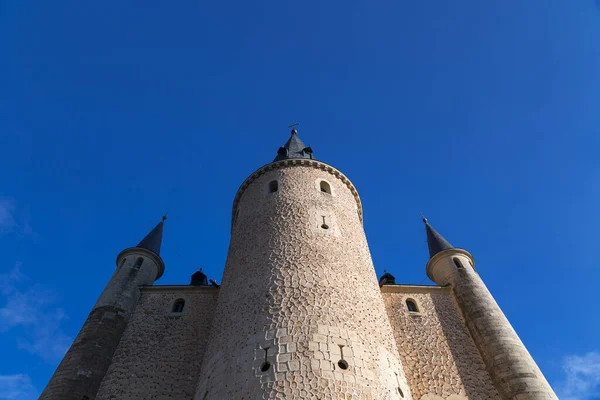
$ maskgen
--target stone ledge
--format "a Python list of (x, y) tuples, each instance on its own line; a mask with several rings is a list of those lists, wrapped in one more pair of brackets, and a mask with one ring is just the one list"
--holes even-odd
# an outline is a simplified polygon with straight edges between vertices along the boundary
[(395, 285), (384, 285), (380, 288), (382, 293), (450, 293), (452, 288), (448, 287), (432, 286), (424, 285), (412, 285), (399, 284)]
[(193, 292), (205, 293), (210, 294), (217, 294), (219, 291), (219, 289), (211, 286), (202, 286), (180, 285), (153, 285), (151, 286), (139, 286), (140, 291), (153, 292), (171, 291), (175, 291), (180, 292), (180, 291)]

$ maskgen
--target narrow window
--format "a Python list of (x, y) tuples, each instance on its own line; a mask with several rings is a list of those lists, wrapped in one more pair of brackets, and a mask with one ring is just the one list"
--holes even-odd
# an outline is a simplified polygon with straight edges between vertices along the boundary
[(325, 218), (325, 216), (322, 216), (323, 220), (323, 224), (321, 226), (322, 229), (329, 229), (329, 227), (326, 223)]
[(340, 359), (337, 364), (340, 369), (344, 370), (348, 369), (349, 363), (344, 359), (343, 350), (344, 345), (338, 345), (340, 348)]
[(409, 312), (418, 312), (418, 309), (414, 301), (409, 299), (410, 300), (406, 300), (406, 304)]
[(270, 193), (274, 193), (278, 191), (278, 182), (276, 181), (271, 181), (269, 184), (269, 191)]
[(263, 363), (262, 363), (260, 368), (261, 372), (265, 372), (269, 370), (271, 365), (267, 360), (268, 349), (271, 347), (267, 347), (262, 349), (265, 351), (265, 357)]
[(453, 260), (454, 263), (458, 269), (462, 269), (464, 268), (461, 262), (458, 258), (454, 257)]
[(173, 305), (172, 312), (175, 313), (180, 313), (182, 312), (184, 308), (185, 302), (183, 299), (177, 299)]
[(233, 222), (234, 223), (236, 222), (239, 216), (240, 211), (239, 208), (237, 208), (234, 215)]
[(321, 181), (320, 184), (320, 188), (321, 192), (322, 192), (326, 193), (331, 194), (331, 188), (329, 184), (330, 183), (324, 182), (326, 181)]
[(140, 257), (136, 260), (136, 262), (133, 267), (135, 269), (139, 269), (143, 263), (143, 259), (144, 258)]
[(123, 267), (125, 264), (127, 259), (125, 258), (124, 258), (121, 263), (120, 267)]
[(399, 395), (400, 393), (401, 398), (404, 398), (404, 395), (402, 389), (400, 387), (400, 383), (399, 378), (397, 373), (395, 373), (397, 384), (397, 388)]

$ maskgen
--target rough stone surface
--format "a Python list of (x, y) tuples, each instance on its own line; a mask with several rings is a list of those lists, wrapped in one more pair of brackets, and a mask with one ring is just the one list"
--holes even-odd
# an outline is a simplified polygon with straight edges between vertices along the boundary
[[(158, 286), (142, 289), (142, 294), (113, 358), (112, 363), (98, 392), (97, 400), (122, 399), (191, 399), (194, 394), (200, 367), (213, 317), (218, 293), (217, 289), (202, 287), (163, 288)], [(172, 313), (172, 306), (176, 299), (185, 299), (185, 305), (182, 313)]]
[[(427, 273), (441, 288), (400, 285), (378, 286), (362, 224), (362, 210), (358, 193), (346, 177), (331, 166), (312, 160), (297, 159), (277, 162), (262, 168), (244, 182), (234, 200), (231, 241), (221, 289), (204, 286), (151, 286), (165, 268), (157, 254), (138, 248), (125, 249), (117, 258), (118, 267), (40, 398), (46, 400), (186, 399), (205, 400), (240, 399), (471, 400), (556, 400), (554, 393), (476, 272), (472, 269), (472, 256), (462, 249), (445, 249), (428, 262)], [(173, 304), (180, 298), (186, 301), (182, 312), (174, 311)], [(405, 300), (411, 299), (419, 311), (409, 313)]]
[(82, 400), (86, 395), (89, 399), (93, 399), (106, 371), (110, 365), (113, 354), (119, 342), (121, 335), (125, 329), (126, 323), (123, 310), (108, 306), (93, 309), (69, 350), (66, 354), (40, 397), (45, 400)]
[[(213, 327), (195, 399), (275, 399), (292, 398), (315, 399), (411, 399), (381, 295), (364, 233), (356, 195), (348, 180), (333, 168), (320, 163), (290, 166), (269, 169), (253, 176), (250, 183), (244, 185), (235, 209), (230, 246)], [(332, 194), (322, 192), (319, 187), (320, 180), (328, 181)], [(278, 180), (278, 191), (269, 193), (269, 181)], [(265, 362), (271, 364), (265, 372), (260, 370)], [(342, 360), (348, 364), (347, 370), (339, 367)]]
[[(400, 355), (409, 384), (415, 399), (446, 399), (453, 395), (467, 396), (471, 399), (500, 399), (476, 347), (472, 340), (449, 289), (435, 287), (427, 288), (392, 286), (385, 286), (382, 293), (390, 321), (393, 328)], [(409, 312), (406, 303), (409, 299), (417, 304), (418, 312)]]
[[(450, 286), (472, 338), (479, 351), (494, 384), (503, 399), (526, 400), (554, 400), (558, 399), (537, 365), (525, 347), (502, 311), (473, 267), (473, 261), (469, 253), (460, 249), (450, 249), (440, 253), (430, 260), (427, 267), (428, 274), (435, 279), (437, 284)], [(464, 268), (457, 268), (453, 258), (458, 260)]]
[[(124, 251), (118, 257), (116, 270), (100, 296), (74, 342), (61, 362), (41, 395), (40, 399), (47, 400), (80, 400), (84, 398), (95, 399), (97, 391), (107, 370), (124, 331), (130, 315), (138, 299), (140, 285), (151, 285), (157, 277), (159, 268), (158, 264), (163, 262), (156, 255), (143, 249), (132, 248)], [(136, 261), (141, 258), (142, 263), (136, 266)]]

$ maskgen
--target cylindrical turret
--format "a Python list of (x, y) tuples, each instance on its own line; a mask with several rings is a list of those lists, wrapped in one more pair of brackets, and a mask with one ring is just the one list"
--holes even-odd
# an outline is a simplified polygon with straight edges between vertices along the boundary
[(263, 167), (246, 180), (239, 190), (234, 203), (231, 241), (212, 330), (195, 399), (256, 399), (295, 398), (332, 399), (347, 398), (376, 399), (411, 399), (374, 270), (363, 228), (360, 199), (351, 182), (335, 168), (314, 160), (311, 152), (304, 151), (305, 157), (285, 158), (307, 149), (292, 142), (298, 138), (294, 134), (287, 145), (279, 150), (276, 162)]
[(54, 373), (40, 397), (43, 400), (93, 400), (108, 368), (126, 326), (129, 317), (139, 297), (139, 286), (153, 284), (164, 272), (164, 263), (159, 255), (163, 221), (136, 247), (123, 250), (117, 257), (117, 268), (93, 308), (75, 340)]
[(438, 285), (451, 287), (456, 301), (462, 313), (468, 329), (481, 355), (494, 384), (502, 398), (508, 400), (554, 400), (558, 399), (537, 365), (485, 285), (475, 270), (473, 257), (469, 252), (453, 247), (446, 241), (425, 221), (431, 258), (427, 265), (427, 275)]

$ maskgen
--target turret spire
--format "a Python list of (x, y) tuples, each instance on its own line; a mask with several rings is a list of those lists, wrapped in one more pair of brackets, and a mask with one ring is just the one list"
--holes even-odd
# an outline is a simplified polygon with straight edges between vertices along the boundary
[(300, 140), (297, 134), (296, 124), (294, 124), (290, 126), (291, 128), (291, 136), (284, 146), (280, 147), (274, 160), (275, 161), (290, 159), (314, 159), (312, 150), (310, 147), (306, 147), (304, 143)]
[(427, 241), (429, 252), (430, 258), (434, 257), (435, 255), (444, 250), (451, 249), (455, 247), (451, 244), (443, 237), (429, 224), (427, 219), (421, 214), (426, 229)]
[(157, 255), (160, 255), (160, 251), (161, 247), (164, 221), (167, 219), (166, 213), (162, 218), (162, 219), (146, 236), (136, 247), (145, 249), (149, 250), (153, 252)]

